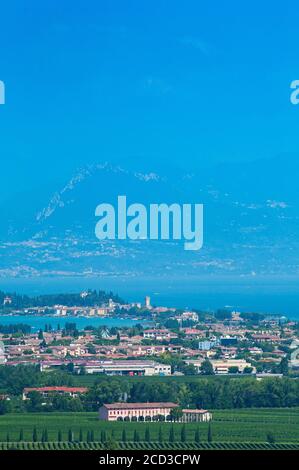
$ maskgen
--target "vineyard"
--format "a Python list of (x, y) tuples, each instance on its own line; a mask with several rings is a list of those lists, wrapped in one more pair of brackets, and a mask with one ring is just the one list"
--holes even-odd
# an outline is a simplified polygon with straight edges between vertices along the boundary
[(118, 442), (119, 448), (145, 448), (150, 445), (158, 449), (163, 443), (172, 442), (166, 446), (182, 445), (186, 447), (200, 445), (200, 448), (227, 448), (232, 445), (236, 448), (255, 448), (259, 446), (269, 448), (269, 442), (278, 449), (282, 446), (299, 446), (299, 408), (274, 408), (268, 409), (214, 410), (211, 426), (211, 438), (208, 437), (209, 427), (207, 423), (189, 423), (185, 426), (183, 444), (182, 439), (183, 425), (179, 423), (163, 423), (113, 422), (99, 421), (97, 413), (64, 413), (60, 412), (46, 413), (10, 413), (0, 416), (0, 449), (15, 447), (24, 449), (30, 446), (35, 448), (39, 446), (46, 448), (69, 446), (73, 448), (103, 448), (106, 441), (112, 440)]
[[(115, 450), (138, 450), (142, 451), (161, 450), (191, 450), (195, 451), (200, 450), (220, 450), (218, 451), (232, 450), (299, 450), (299, 444), (286, 443), (282, 444), (256, 443), (201, 443), (203, 444), (176, 442), (172, 443), (164, 442), (160, 443), (156, 442), (149, 443), (145, 442), (125, 442), (115, 442), (113, 448)], [(7, 450), (92, 450), (105, 450), (109, 449), (109, 445), (96, 442), (89, 443), (81, 442), (21, 442), (10, 443), (0, 443), (0, 451)]]

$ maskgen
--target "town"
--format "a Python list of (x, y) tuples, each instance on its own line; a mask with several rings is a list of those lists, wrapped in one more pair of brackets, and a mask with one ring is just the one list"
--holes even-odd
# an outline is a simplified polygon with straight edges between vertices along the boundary
[[(2, 325), (0, 316), (1, 363), (9, 365), (27, 364), (38, 365), (41, 371), (60, 368), (70, 363), (76, 373), (92, 374), (153, 376), (212, 374), (240, 374), (255, 375), (258, 379), (265, 374), (278, 376), (299, 370), (299, 360), (296, 355), (299, 351), (298, 324), (283, 316), (254, 313), (244, 313), (223, 309), (211, 313), (152, 306), (150, 296), (146, 297), (143, 304), (139, 302), (125, 303), (119, 299), (108, 298), (100, 305), (94, 304), (93, 298), (100, 298), (101, 292), (84, 291), (76, 296), (82, 300), (81, 305), (46, 305), (19, 307), (13, 306), (20, 301), (2, 293), (2, 313), (12, 316), (23, 314), (24, 321), (20, 324)], [(100, 327), (90, 325), (81, 330), (77, 327), (74, 317), (83, 317), (92, 319), (98, 317), (107, 319), (107, 324)], [(26, 319), (30, 315), (44, 317), (44, 327), (37, 330), (26, 325)], [(135, 322), (130, 326), (109, 327), (109, 318), (132, 318)], [(51, 320), (63, 319), (63, 326), (56, 322), (56, 327), (51, 325)], [(90, 296), (92, 305), (88, 305), (87, 301)]]
[[(143, 302), (128, 303), (112, 293), (87, 290), (77, 294), (50, 295), (33, 298), (0, 292), (1, 311), (0, 322), (0, 415), (11, 416), (14, 421), (38, 413), (63, 416), (64, 421), (75, 412), (78, 419), (96, 413), (97, 422), (162, 423), (177, 423), (182, 426), (206, 426), (207, 438), (211, 442), (211, 423), (220, 419), (217, 414), (229, 410), (298, 407), (299, 403), (299, 358), (298, 323), (283, 316), (249, 312), (245, 313), (226, 308), (208, 312), (192, 309), (180, 309), (152, 305), (150, 296), (146, 296)], [(42, 440), (34, 427), (26, 440)], [(68, 437), (55, 436), (51, 439), (70, 441), (73, 431), (68, 430)], [(194, 428), (193, 441), (200, 430)], [(88, 323), (80, 327), (82, 319)], [(178, 440), (184, 439), (180, 433)], [(179, 433), (185, 432), (181, 427)]]

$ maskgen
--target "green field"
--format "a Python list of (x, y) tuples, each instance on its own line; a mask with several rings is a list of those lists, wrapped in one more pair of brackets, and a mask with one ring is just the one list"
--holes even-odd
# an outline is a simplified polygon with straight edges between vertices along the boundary
[(271, 444), (267, 443), (202, 443), (198, 444), (190, 442), (175, 442), (171, 443), (167, 442), (136, 442), (118, 442), (113, 444), (113, 449), (110, 448), (108, 443), (104, 444), (97, 442), (85, 443), (87, 442), (47, 442), (43, 443), (39, 442), (19, 442), (1, 443), (0, 441), (0, 451), (5, 450), (107, 450), (120, 450), (132, 451), (137, 450), (146, 451), (157, 450), (155, 451), (166, 450), (188, 450), (192, 451), (201, 450), (223, 451), (228, 450), (287, 450), (299, 450), (299, 445), (291, 443), (275, 443)]
[[(134, 430), (138, 431), (140, 441), (144, 441), (145, 428), (149, 428), (151, 441), (158, 441), (159, 430), (162, 429), (163, 441), (168, 441), (170, 429), (173, 425), (169, 423), (139, 423), (119, 422), (111, 423), (99, 421), (96, 413), (25, 413), (21, 414), (7, 414), (0, 417), (0, 441), (6, 442), (8, 437), (11, 442), (18, 442), (22, 428), (24, 441), (32, 441), (33, 429), (37, 428), (39, 441), (43, 430), (47, 428), (48, 436), (48, 441), (57, 441), (58, 431), (62, 431), (62, 440), (67, 442), (69, 429), (74, 433), (74, 440), (79, 440), (80, 428), (83, 433), (83, 440), (86, 440), (87, 432), (93, 430), (95, 442), (100, 440), (101, 431), (105, 430), (108, 439), (112, 434), (113, 440), (120, 441), (123, 429), (126, 428), (127, 441), (133, 441)], [(213, 412), (212, 431), (213, 443), (246, 443), (261, 443), (266, 442), (268, 433), (272, 433), (276, 443), (290, 443), (299, 444), (299, 408), (275, 408), (268, 409), (217, 410)], [(194, 441), (195, 429), (199, 429), (201, 442), (207, 443), (208, 424), (204, 423), (200, 424), (192, 423), (186, 425), (186, 440), (190, 442)], [(180, 441), (182, 424), (174, 423), (175, 441)]]

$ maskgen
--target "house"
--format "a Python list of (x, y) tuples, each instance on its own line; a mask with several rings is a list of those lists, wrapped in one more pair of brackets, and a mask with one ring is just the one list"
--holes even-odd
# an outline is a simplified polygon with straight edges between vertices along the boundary
[(200, 321), (199, 320), (199, 317), (197, 313), (192, 311), (186, 311), (181, 314), (181, 318), (184, 322), (186, 320), (190, 320), (196, 322)]
[[(245, 368), (250, 368), (252, 373), (256, 373), (256, 370), (250, 363), (245, 360), (241, 359), (214, 359), (210, 361), (212, 365), (215, 374), (227, 374), (231, 371), (229, 370), (237, 368), (239, 373), (243, 373)], [(189, 364), (192, 364), (200, 371), (202, 360), (193, 360), (189, 361), (185, 361)]]
[(39, 393), (45, 398), (55, 394), (57, 394), (74, 398), (79, 396), (80, 394), (87, 393), (88, 389), (84, 387), (67, 387), (57, 386), (53, 386), (51, 387), (38, 387), (24, 388), (23, 393), (23, 400), (24, 400), (28, 399), (28, 395), (30, 392), (34, 392), (34, 391)]
[(158, 329), (148, 329), (143, 331), (143, 335), (144, 339), (164, 340), (167, 339), (168, 341), (171, 337), (171, 333), (168, 330)]
[(170, 415), (171, 411), (178, 406), (177, 404), (170, 402), (163, 403), (159, 402), (157, 403), (121, 403), (105, 404), (100, 408), (99, 413), (99, 419), (109, 421), (154, 421), (159, 416), (163, 416), (166, 420)]
[[(122, 403), (104, 404), (99, 411), (99, 419), (109, 421), (153, 421), (162, 420), (170, 421), (172, 417), (171, 414), (172, 410), (179, 407), (179, 405), (171, 402), (159, 402), (157, 403)], [(183, 409), (181, 418), (178, 419), (179, 422), (206, 422), (212, 420), (212, 414), (206, 410), (194, 409)]]

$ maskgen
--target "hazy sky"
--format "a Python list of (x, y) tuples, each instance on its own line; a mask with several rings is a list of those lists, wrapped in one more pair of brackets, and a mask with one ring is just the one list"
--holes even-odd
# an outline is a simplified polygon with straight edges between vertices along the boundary
[(14, 0), (0, 4), (0, 79), (6, 84), (6, 104), (0, 108), (1, 197), (5, 198), (17, 191), (66, 179), (78, 166), (101, 160), (147, 162), (149, 166), (172, 161), (178, 166), (198, 167), (211, 161), (253, 159), (298, 151), (299, 108), (290, 104), (290, 81), (299, 78), (299, 58), (298, 37), (299, 11), (297, 2), (226, 1), (220, 0), (212, 2), (171, 0), (126, 0), (101, 0), (78, 2), (63, 0)]

